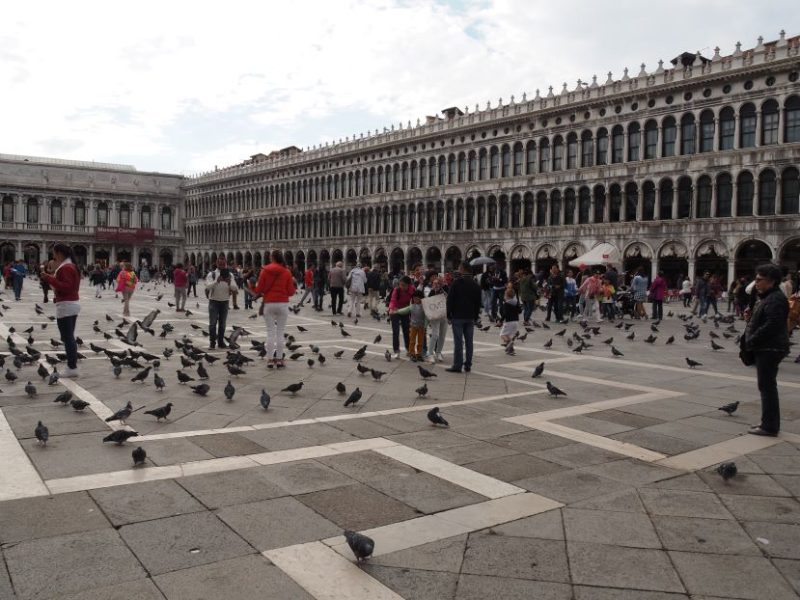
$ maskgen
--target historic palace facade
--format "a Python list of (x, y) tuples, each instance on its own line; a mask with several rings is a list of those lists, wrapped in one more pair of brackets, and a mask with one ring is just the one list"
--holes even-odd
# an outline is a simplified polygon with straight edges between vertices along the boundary
[(55, 241), (65, 241), (73, 245), (79, 263), (86, 264), (123, 260), (139, 265), (146, 261), (148, 265), (169, 263), (181, 253), (184, 241), (182, 216), (183, 206), (180, 187), (183, 181), (182, 176), (140, 172), (130, 166), (0, 154), (0, 253), (3, 263), (15, 258), (24, 258), (30, 266), (46, 260)]
[(709, 268), (729, 279), (738, 271), (746, 272), (757, 262), (774, 259), (796, 269), (800, 264), (798, 165), (800, 161), (800, 36), (788, 39), (781, 33), (780, 39), (726, 56), (682, 54), (669, 65), (613, 78), (570, 86), (469, 110), (448, 109), (438, 118), (303, 151), (294, 147), (185, 181), (185, 251), (190, 261), (209, 264), (220, 254), (237, 262), (260, 262), (271, 247), (281, 248), (295, 264), (341, 260), (350, 265), (362, 260), (394, 267), (426, 263), (452, 268), (461, 258), (487, 254), (514, 266), (532, 261), (538, 267), (565, 262), (603, 241), (618, 246), (628, 269), (638, 265), (666, 271), (673, 283), (681, 275)]
[(392, 268), (409, 268), (420, 262), (450, 269), (461, 259), (488, 254), (512, 268), (530, 263), (540, 269), (554, 262), (564, 263), (604, 241), (619, 248), (625, 268), (663, 269), (674, 286), (680, 276), (710, 269), (729, 281), (737, 273), (749, 273), (757, 262), (774, 260), (795, 271), (800, 265), (800, 81), (800, 36), (788, 38), (782, 32), (779, 39), (724, 56), (685, 53), (654, 69), (586, 82), (469, 109), (451, 108), (434, 117), (306, 150), (292, 147), (191, 178), (137, 171), (131, 167), (0, 155), (0, 196), (2, 208), (0, 242), (4, 256), (45, 256), (48, 242), (64, 238), (75, 244), (87, 261), (126, 258), (167, 264), (177, 258), (198, 265), (212, 265), (219, 255), (239, 264), (260, 264), (272, 248), (283, 249), (289, 262), (302, 265), (323, 261), (370, 262)]

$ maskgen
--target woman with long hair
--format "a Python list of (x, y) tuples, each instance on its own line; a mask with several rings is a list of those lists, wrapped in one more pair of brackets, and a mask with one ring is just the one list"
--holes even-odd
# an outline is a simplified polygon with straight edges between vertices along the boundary
[(278, 250), (273, 250), (270, 256), (271, 262), (262, 268), (255, 286), (249, 286), (251, 293), (257, 297), (262, 297), (262, 304), (261, 311), (264, 317), (267, 329), (266, 350), (266, 355), (268, 362), (268, 368), (281, 368), (285, 367), (283, 356), (283, 338), (285, 326), (288, 318), (289, 300), (294, 294), (296, 290), (294, 278), (291, 272), (286, 266), (282, 252)]
[[(74, 334), (77, 318), (80, 311), (79, 296), (79, 290), (81, 277), (77, 267), (74, 262), (75, 258), (71, 247), (63, 243), (56, 243), (53, 247), (53, 260), (41, 268), (40, 278), (54, 290), (54, 299), (56, 311), (56, 320), (61, 339), (64, 345), (67, 358), (67, 368), (59, 374), (65, 378), (73, 378), (78, 376), (77, 363), (77, 345)], [(52, 272), (45, 270), (50, 268)]]
[(130, 316), (130, 312), (129, 303), (139, 280), (130, 262), (125, 262), (122, 269), (117, 277), (117, 284), (116, 291), (122, 293), (123, 299), (123, 316)]

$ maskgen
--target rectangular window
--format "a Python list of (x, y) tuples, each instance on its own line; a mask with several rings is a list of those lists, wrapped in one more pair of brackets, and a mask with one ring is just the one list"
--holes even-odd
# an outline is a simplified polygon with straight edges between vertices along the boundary
[(623, 162), (624, 136), (621, 134), (617, 134), (612, 137), (612, 163), (619, 163)]
[(720, 122), (720, 150), (731, 150), (734, 148), (735, 122), (733, 119), (727, 119)]
[(523, 151), (521, 149), (514, 151), (514, 161), (513, 172), (514, 176), (518, 176), (522, 174), (523, 160)]
[(547, 146), (543, 146), (540, 149), (539, 173), (544, 173), (549, 172), (550, 154), (550, 148)]
[(641, 136), (639, 131), (629, 133), (628, 156), (628, 161), (639, 161), (640, 146)]
[(577, 168), (577, 139), (574, 139), (567, 142), (567, 169), (573, 169)]
[(432, 160), (429, 164), (429, 173), (428, 186), (433, 188), (436, 184), (436, 179), (437, 169), (436, 162)]
[(492, 153), (490, 159), (490, 178), (494, 179), (498, 178), (499, 172), (499, 155), (496, 153)]
[(108, 213), (107, 209), (97, 209), (97, 226), (108, 226)]
[(582, 140), (582, 160), (581, 164), (584, 168), (593, 166), (593, 144), (591, 138), (586, 140)]
[(695, 153), (695, 130), (694, 123), (686, 123), (681, 126), (681, 155), (691, 155)]
[(147, 229), (151, 228), (151, 214), (149, 210), (147, 211), (143, 210), (140, 215), (141, 223), (141, 227)]
[(481, 154), (479, 160), (479, 180), (485, 180), (487, 173), (487, 158), (486, 154)]
[(458, 171), (458, 181), (463, 183), (466, 179), (466, 171), (467, 165), (465, 157), (459, 158)]
[(14, 222), (14, 206), (13, 201), (4, 201), (2, 208), (2, 222)]
[(51, 207), (51, 223), (59, 225), (62, 224), (63, 219), (62, 212), (62, 206), (59, 204), (52, 204)]
[(468, 177), (468, 181), (475, 181), (477, 169), (477, 160), (476, 155), (472, 154), (469, 159)]
[(536, 150), (535, 146), (531, 144), (527, 150), (527, 174), (531, 175), (535, 173), (536, 161)]
[(599, 137), (597, 141), (597, 158), (596, 165), (607, 165), (608, 149), (608, 137)]
[(756, 129), (757, 117), (753, 114), (748, 116), (742, 116), (740, 119), (741, 134), (740, 145), (741, 148), (750, 148), (755, 147), (756, 141)]
[(448, 183), (451, 184), (456, 183), (456, 164), (455, 159), (451, 159), (448, 164), (449, 168), (448, 173)]
[(714, 131), (715, 127), (713, 122), (707, 122), (705, 123), (701, 123), (701, 131), (700, 152), (711, 152), (715, 149), (713, 147), (714, 139)]
[(553, 162), (553, 170), (558, 171), (562, 170), (564, 149), (563, 145), (560, 143), (553, 146), (553, 155), (554, 153)]
[(81, 205), (74, 207), (74, 225), (84, 226), (86, 223), (86, 214), (85, 207)]
[(27, 204), (27, 223), (38, 223), (38, 202), (31, 202)]
[(440, 186), (446, 185), (447, 177), (447, 163), (442, 159), (439, 163), (439, 178), (438, 182)]
[(777, 112), (773, 113), (764, 114), (762, 118), (762, 125), (763, 129), (762, 134), (762, 145), (778, 144), (778, 124), (779, 116)]
[(169, 230), (172, 228), (171, 217), (171, 212), (165, 209), (162, 213), (162, 230)]
[(123, 228), (130, 228), (130, 212), (126, 210), (119, 213), (119, 226)]
[(669, 127), (665, 127), (663, 130), (663, 157), (670, 157), (675, 155), (676, 127), (673, 126)]
[(800, 142), (800, 109), (786, 109), (785, 114), (786, 121), (785, 128), (785, 142), (787, 143)]

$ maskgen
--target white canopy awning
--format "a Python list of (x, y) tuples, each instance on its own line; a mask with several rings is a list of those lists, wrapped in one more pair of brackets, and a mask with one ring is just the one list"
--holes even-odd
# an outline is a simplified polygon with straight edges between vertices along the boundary
[(586, 266), (609, 265), (617, 265), (621, 264), (620, 255), (619, 251), (612, 245), (607, 243), (601, 243), (586, 253), (570, 261), (568, 265), (577, 267)]

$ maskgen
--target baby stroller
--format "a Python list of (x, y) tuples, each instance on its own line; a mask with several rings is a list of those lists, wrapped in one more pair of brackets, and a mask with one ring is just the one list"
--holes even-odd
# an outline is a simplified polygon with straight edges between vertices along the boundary
[(622, 319), (626, 314), (632, 318), (635, 316), (635, 302), (633, 298), (633, 293), (629, 290), (618, 292), (617, 299), (617, 310)]

